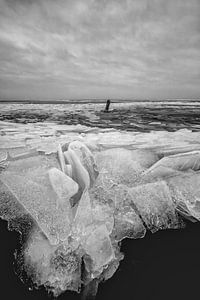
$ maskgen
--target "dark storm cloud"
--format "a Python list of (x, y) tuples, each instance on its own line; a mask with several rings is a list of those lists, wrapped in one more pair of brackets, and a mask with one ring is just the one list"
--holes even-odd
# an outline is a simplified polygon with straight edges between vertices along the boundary
[(174, 98), (183, 97), (188, 98), (199, 97), (200, 57), (200, 0), (122, 0), (56, 0), (6, 0), (0, 0), (0, 88), (1, 98), (87, 98), (121, 97), (126, 98), (152, 98), (169, 97)]

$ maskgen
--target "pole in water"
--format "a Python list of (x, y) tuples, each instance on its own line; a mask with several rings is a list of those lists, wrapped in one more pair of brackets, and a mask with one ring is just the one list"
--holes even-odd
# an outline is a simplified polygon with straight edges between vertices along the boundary
[(105, 112), (108, 112), (109, 111), (109, 107), (111, 102), (110, 100), (107, 100), (105, 110)]

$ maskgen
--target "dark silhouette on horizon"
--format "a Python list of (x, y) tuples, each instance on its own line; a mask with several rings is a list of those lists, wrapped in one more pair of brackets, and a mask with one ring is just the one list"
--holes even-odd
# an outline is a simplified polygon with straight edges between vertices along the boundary
[(109, 112), (109, 108), (111, 101), (108, 99), (106, 103), (105, 112)]

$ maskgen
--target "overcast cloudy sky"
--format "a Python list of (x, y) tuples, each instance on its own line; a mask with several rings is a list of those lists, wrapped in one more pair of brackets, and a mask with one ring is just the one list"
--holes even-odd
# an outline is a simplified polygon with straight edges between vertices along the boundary
[(200, 98), (200, 0), (41, 0), (0, 0), (0, 99), (65, 99), (88, 98), (127, 98), (132, 99), (143, 98)]

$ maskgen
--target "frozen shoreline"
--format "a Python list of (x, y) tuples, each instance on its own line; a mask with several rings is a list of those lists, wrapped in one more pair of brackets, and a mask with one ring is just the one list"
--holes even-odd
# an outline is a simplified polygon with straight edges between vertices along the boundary
[(88, 147), (92, 149), (100, 149), (116, 147), (124, 147), (128, 149), (144, 148), (153, 149), (157, 151), (162, 151), (173, 154), (172, 153), (196, 150), (200, 149), (200, 132), (193, 132), (186, 129), (182, 129), (175, 132), (159, 131), (152, 131), (149, 133), (120, 131), (112, 128), (105, 128), (103, 129), (95, 127), (94, 128), (80, 125), (60, 125), (53, 123), (42, 122), (27, 124), (23, 124), (0, 121), (0, 149), (5, 151), (14, 148), (18, 149), (18, 154), (31, 150), (39, 151), (45, 154), (55, 153), (57, 150), (58, 144), (70, 143), (74, 140), (78, 140), (87, 144)]
[[(154, 232), (160, 229), (181, 228), (182, 224), (177, 217), (177, 213), (193, 222), (200, 218), (198, 208), (193, 205), (193, 201), (198, 193), (198, 187), (200, 164), (200, 132), (193, 132), (187, 129), (183, 129), (173, 132), (164, 131), (138, 132), (130, 132), (109, 128), (101, 128), (78, 125), (61, 125), (50, 122), (41, 122), (24, 124), (0, 121), (0, 175), (3, 185), (0, 186), (1, 194), (7, 197), (6, 204), (2, 201), (0, 206), (3, 212), (3, 218), (12, 223), (13, 211), (17, 216), (28, 217), (33, 223), (25, 253), (25, 265), (31, 266), (35, 263), (38, 282), (42, 281), (45, 286), (53, 290), (54, 294), (58, 295), (66, 290), (80, 291), (81, 283), (81, 273), (80, 268), (83, 252), (79, 250), (79, 243), (95, 263), (92, 268), (89, 261), (85, 260), (87, 273), (83, 283), (87, 285), (94, 277), (99, 281), (110, 278), (115, 272), (120, 262), (123, 258), (118, 243), (125, 238), (143, 238), (147, 230)], [(78, 206), (68, 217), (69, 207), (59, 208), (56, 203), (62, 203), (63, 192), (72, 195), (78, 191), (75, 183), (68, 191), (71, 176), (82, 188), (81, 199), (78, 195)], [(52, 270), (51, 259), (55, 260), (54, 269), (60, 255), (65, 257), (69, 256), (77, 267), (72, 275), (60, 276), (57, 269)], [(51, 265), (47, 268), (41, 268), (41, 254), (44, 250), (44, 264)], [(65, 249), (70, 232), (73, 238), (69, 244), (70, 250)], [(184, 195), (188, 193), (191, 197), (182, 197), (179, 204), (179, 189)], [(69, 175), (73, 167), (76, 172), (75, 177)], [(62, 157), (63, 152), (67, 156), (68, 165)], [(59, 285), (55, 283), (55, 276), (59, 276)], [(98, 169), (94, 166), (93, 155), (97, 163)], [(110, 200), (115, 202), (114, 209), (110, 204)], [(10, 206), (5, 214), (5, 205)], [(101, 248), (102, 255), (96, 255)], [(67, 228), (72, 221), (72, 229)], [(133, 208), (129, 203), (134, 202)], [(96, 241), (97, 235), (101, 240)], [(86, 154), (87, 160), (83, 160)], [(84, 194), (85, 188), (88, 193)], [(18, 198), (18, 204), (15, 203)]]

